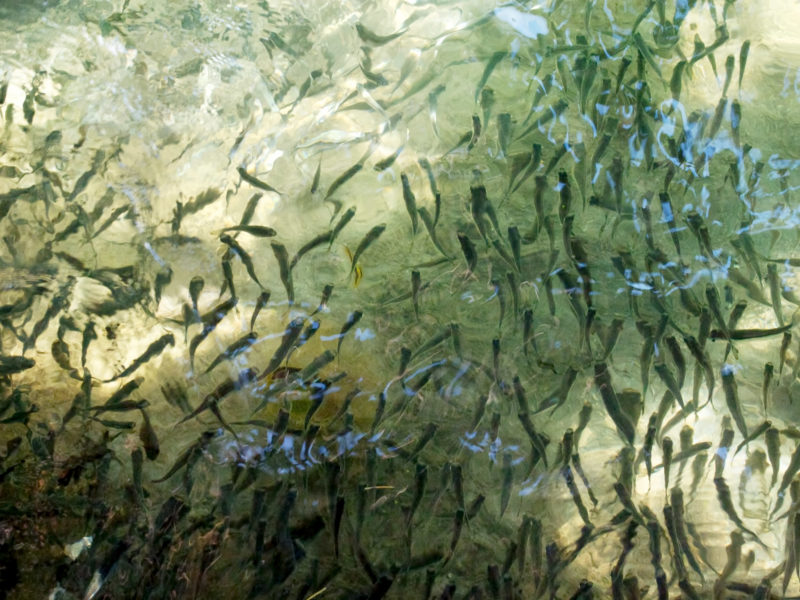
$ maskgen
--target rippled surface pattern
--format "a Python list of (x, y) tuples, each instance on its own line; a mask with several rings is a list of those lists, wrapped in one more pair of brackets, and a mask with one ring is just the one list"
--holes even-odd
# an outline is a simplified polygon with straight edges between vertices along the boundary
[(800, 330), (798, 200), (800, 49), (797, 2), (574, 0), (502, 4), (488, 1), (176, 2), (38, 1), (0, 3), (0, 598), (287, 598), (503, 598), (775, 598), (800, 596)]

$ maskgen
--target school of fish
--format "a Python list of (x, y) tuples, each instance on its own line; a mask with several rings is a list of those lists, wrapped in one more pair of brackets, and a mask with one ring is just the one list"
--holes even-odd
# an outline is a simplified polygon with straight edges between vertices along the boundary
[[(751, 40), (738, 38), (740, 1), (644, 0), (611, 12), (607, 3), (555, 0), (541, 5), (399, 2), (388, 17), (378, 9), (320, 13), (316, 25), (298, 9), (253, 2), (237, 13), (195, 5), (175, 12), (179, 26), (205, 40), (207, 52), (171, 63), (146, 41), (164, 24), (136, 1), (125, 0), (87, 28), (120, 63), (101, 75), (159, 100), (145, 117), (163, 121), (154, 140), (127, 128), (142, 116), (133, 91), (113, 97), (130, 111), (73, 122), (82, 102), (67, 99), (71, 83), (104, 68), (89, 59), (31, 64), (34, 73), (0, 60), (0, 598), (487, 599), (800, 598), (800, 296), (795, 161), (748, 145), (748, 126)], [(184, 95), (202, 104), (180, 129), (170, 106)], [(227, 36), (241, 43), (239, 63), (212, 48)], [(231, 116), (212, 90), (216, 80), (227, 95), (238, 93)], [(712, 81), (713, 100), (699, 93), (701, 81)], [(101, 100), (87, 89), (84, 109)]]

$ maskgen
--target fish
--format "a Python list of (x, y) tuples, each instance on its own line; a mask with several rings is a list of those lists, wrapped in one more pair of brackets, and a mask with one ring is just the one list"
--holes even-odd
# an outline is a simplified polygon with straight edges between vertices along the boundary
[(363, 25), (359, 21), (355, 25), (356, 31), (359, 37), (364, 42), (376, 46), (382, 46), (396, 39), (404, 34), (407, 30), (407, 28), (398, 31), (392, 34), (382, 36), (375, 33)]
[(199, 345), (216, 327), (222, 320), (238, 303), (238, 300), (234, 295), (226, 301), (217, 305), (208, 313), (201, 316), (201, 322), (203, 326), (201, 332), (194, 336), (189, 345), (190, 362), (193, 366), (194, 355)]
[(489, 59), (476, 88), (474, 98), (475, 103), (477, 103), (480, 96), (493, 71), (500, 62), (502, 60), (509, 54), (505, 51), (495, 51)]
[(159, 443), (157, 436), (146, 411), (143, 407), (141, 410), (142, 418), (142, 422), (139, 431), (139, 438), (144, 448), (146, 456), (151, 461), (156, 460), (160, 452)]
[(742, 117), (741, 114), (741, 103), (735, 99), (731, 101), (730, 112), (730, 122), (732, 137), (736, 149), (741, 147), (740, 140), (740, 126)]
[(566, 171), (560, 169), (558, 176), (558, 187), (560, 200), (558, 213), (561, 222), (564, 223), (565, 220), (570, 211), (571, 205), (571, 191), (568, 177)]
[[(439, 133), (437, 120), (438, 106), (438, 98), (446, 89), (445, 85), (440, 84), (428, 94), (429, 118), (431, 122), (432, 128), (435, 135), (438, 139), (441, 139)], [(425, 158), (420, 160), (426, 160)]]
[(670, 490), (669, 481), (673, 455), (673, 441), (669, 436), (665, 436), (661, 441), (662, 451), (662, 464), (664, 472), (664, 490)]
[(341, 347), (344, 338), (349, 331), (359, 322), (363, 315), (362, 311), (356, 310), (348, 315), (347, 319), (340, 332), (337, 336), (338, 340), (337, 347), (337, 355), (340, 355)]
[(222, 362), (226, 360), (232, 360), (240, 354), (248, 350), (257, 340), (257, 333), (251, 331), (240, 338), (230, 345), (211, 362), (202, 374), (207, 374)]
[(261, 190), (274, 193), (279, 195), (283, 195), (280, 192), (265, 182), (248, 173), (243, 166), (237, 167), (237, 171), (242, 179), (251, 185)]
[(779, 352), (779, 376), (782, 375), (782, 371), (784, 366), (787, 352), (792, 339), (792, 334), (788, 331), (783, 333), (782, 341)]
[(594, 382), (600, 392), (605, 408), (623, 439), (629, 444), (633, 443), (635, 435), (635, 430), (632, 424), (621, 408), (615, 391), (612, 386), (611, 380), (606, 363), (595, 363), (594, 368)]
[(351, 266), (349, 276), (352, 276), (355, 270), (359, 258), (373, 242), (379, 238), (386, 229), (386, 223), (382, 223), (370, 229), (361, 241), (353, 254), (351, 261)]
[(157, 308), (160, 302), (163, 289), (171, 282), (173, 272), (171, 268), (167, 267), (160, 270), (156, 275), (154, 285), (154, 296), (156, 308)]
[(425, 227), (435, 247), (445, 258), (450, 259), (449, 255), (445, 251), (440, 244), (437, 238), (435, 230), (435, 219), (431, 217), (427, 210), (424, 206), (419, 207), (417, 212)]
[(677, 400), (682, 409), (685, 408), (685, 404), (682, 398), (681, 392), (681, 388), (671, 371), (662, 360), (657, 360), (654, 364), (654, 369), (668, 389)]
[(330, 284), (326, 284), (323, 289), (319, 305), (310, 315), (311, 317), (318, 312), (327, 311), (327, 304), (332, 294), (334, 285)]
[(128, 376), (135, 372), (138, 368), (163, 352), (168, 347), (174, 346), (175, 342), (174, 335), (168, 332), (150, 344), (143, 354), (136, 358), (129, 366), (119, 373), (111, 378), (103, 381), (106, 382), (111, 382)]
[(418, 216), (415, 197), (411, 189), (407, 175), (405, 173), (401, 173), (402, 191), (406, 209), (411, 219), (412, 227), (412, 235), (416, 235), (418, 226)]
[(779, 324), (782, 326), (784, 322), (782, 313), (781, 300), (781, 294), (782, 284), (775, 264), (770, 262), (767, 266), (767, 276), (770, 288), (770, 293), (773, 309)]
[(220, 298), (225, 291), (227, 287), (230, 291), (231, 298), (236, 298), (236, 293), (231, 262), (233, 255), (232, 250), (228, 249), (223, 256), (221, 262), (221, 266), (223, 271), (224, 283), (220, 291)]
[(284, 245), (277, 242), (272, 242), (271, 247), (279, 266), (279, 271), (281, 280), (286, 290), (289, 304), (294, 304), (294, 291), (292, 279), (291, 269), (289, 265), (288, 253)]
[(715, 477), (714, 482), (717, 492), (718, 499), (723, 510), (729, 518), (742, 532), (747, 534), (755, 541), (765, 548), (766, 547), (756, 534), (745, 526), (735, 509), (731, 496), (729, 487), (723, 477)]
[(325, 195), (324, 200), (328, 200), (334, 193), (337, 189), (343, 185), (350, 179), (363, 169), (364, 159), (363, 157), (359, 161), (350, 167), (337, 178), (329, 187)]
[(277, 232), (273, 228), (265, 226), (240, 224), (240, 225), (225, 227), (220, 231), (224, 233), (232, 231), (235, 232), (241, 232), (246, 233), (255, 237), (264, 238), (277, 236)]
[(107, 403), (101, 406), (91, 407), (89, 411), (93, 411), (95, 415), (107, 412), (124, 412), (146, 408), (150, 404), (148, 400), (144, 399), (140, 400), (122, 400), (111, 404)]
[(738, 83), (738, 87), (741, 91), (741, 86), (745, 68), (750, 48), (750, 40), (745, 40), (742, 44), (739, 55), (739, 68)]
[(512, 457), (510, 452), (503, 452), (503, 461), (502, 474), (503, 480), (500, 489), (500, 516), (502, 517), (508, 507), (508, 503), (511, 498), (511, 485), (514, 480), (514, 473), (512, 469), (511, 462)]
[(739, 401), (737, 386), (735, 380), (733, 367), (726, 365), (722, 367), (721, 372), (723, 387), (729, 412), (743, 437), (748, 439), (748, 429), (741, 409), (741, 405)]
[(676, 380), (678, 387), (682, 387), (685, 380), (686, 368), (686, 362), (677, 339), (673, 336), (666, 336), (664, 340), (671, 357), (677, 369), (677, 376)]
[(652, 461), (652, 452), (657, 432), (658, 415), (654, 412), (649, 418), (641, 454), (644, 460), (648, 477), (648, 482), (650, 482), (653, 470)]
[(697, 340), (692, 336), (684, 336), (684, 341), (693, 356), (705, 373), (706, 385), (708, 389), (708, 401), (711, 400), (715, 383), (713, 371), (710, 360), (705, 351)]
[(260, 193), (254, 193), (249, 199), (247, 203), (240, 219), (239, 226), (247, 226), (250, 222), (255, 213), (255, 211), (259, 202), (264, 195)]
[(339, 220), (330, 233), (329, 250), (336, 238), (346, 225), (351, 221), (355, 214), (356, 210), (353, 206), (345, 211), (345, 213), (341, 216)]
[(377, 162), (373, 167), (374, 171), (381, 172), (391, 167), (404, 149), (404, 146), (400, 146), (396, 151), (384, 159)]
[(750, 433), (737, 447), (734, 453), (734, 457), (743, 447), (759, 437), (772, 427), (772, 421), (766, 420), (760, 424), (760, 425), (750, 432)]
[(30, 359), (23, 356), (0, 356), (0, 375), (9, 375), (16, 374), (34, 367), (36, 363), (33, 359)]
[(296, 318), (290, 322), (283, 335), (280, 345), (276, 350), (267, 366), (258, 376), (257, 380), (263, 380), (276, 371), (291, 350), (301, 333), (304, 322), (303, 318)]
[(780, 433), (778, 429), (774, 427), (770, 427), (765, 433), (765, 441), (767, 449), (767, 454), (772, 470), (772, 475), (770, 483), (770, 490), (774, 487), (777, 482), (778, 475), (780, 467)]
[(256, 379), (256, 370), (252, 368), (247, 368), (240, 371), (235, 380), (232, 378), (227, 379), (221, 383), (210, 393), (206, 396), (203, 400), (193, 411), (182, 418), (177, 424), (179, 425), (195, 418), (205, 411), (210, 409), (219, 419), (218, 406), (219, 402), (233, 392), (243, 388), (248, 384)]
[(233, 253), (237, 255), (244, 265), (251, 279), (261, 288), (263, 288), (255, 273), (254, 265), (251, 257), (232, 237), (226, 234), (221, 234), (219, 240), (228, 246)]
[(272, 293), (268, 290), (264, 290), (258, 296), (254, 307), (250, 322), (250, 329), (252, 333), (257, 318), (260, 312), (268, 303)]
[(414, 309), (415, 317), (419, 320), (419, 294), (421, 286), (421, 276), (419, 270), (412, 270), (411, 274), (412, 292), (412, 304)]
[(497, 115), (498, 142), (500, 147), (500, 151), (497, 156), (498, 159), (502, 159), (506, 157), (508, 153), (508, 149), (511, 139), (512, 119), (510, 113), (502, 113)]
[(561, 474), (564, 479), (574, 503), (582, 519), (586, 525), (593, 527), (587, 510), (582, 500), (578, 489), (574, 481), (574, 476), (570, 467), (567, 465), (561, 468)]
[(200, 276), (196, 276), (191, 279), (189, 286), (189, 292), (193, 310), (195, 314), (199, 314), (198, 306), (198, 302), (199, 296), (203, 289), (205, 284), (204, 279)]

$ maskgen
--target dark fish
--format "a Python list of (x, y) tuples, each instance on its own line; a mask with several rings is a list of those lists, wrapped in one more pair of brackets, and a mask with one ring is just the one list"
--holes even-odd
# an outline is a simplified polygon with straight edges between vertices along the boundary
[(476, 88), (474, 96), (474, 101), (477, 103), (482, 91), (494, 69), (502, 59), (506, 57), (507, 53), (506, 51), (496, 51), (489, 59)]
[(772, 475), (770, 485), (771, 490), (776, 484), (780, 466), (780, 434), (778, 428), (772, 427), (765, 432), (765, 441), (767, 449), (767, 454), (772, 470)]
[(449, 256), (441, 246), (437, 238), (435, 230), (435, 219), (431, 217), (426, 208), (422, 206), (417, 211), (435, 247), (444, 257), (449, 258)]
[(29, 359), (23, 356), (0, 356), (0, 375), (9, 375), (21, 372), (35, 366), (35, 362), (33, 359)]
[(766, 420), (760, 424), (760, 425), (750, 432), (750, 433), (737, 447), (734, 453), (734, 457), (743, 447), (759, 437), (772, 427), (772, 421)]
[(386, 230), (386, 224), (380, 224), (369, 230), (363, 239), (362, 239), (353, 255), (351, 263), (351, 267), (349, 275), (352, 275), (356, 267), (358, 260), (363, 252)]
[(165, 267), (156, 274), (154, 285), (154, 292), (156, 311), (160, 301), (163, 289), (171, 282), (173, 272), (171, 268)]
[(199, 314), (198, 307), (198, 298), (204, 287), (204, 279), (200, 276), (196, 276), (191, 279), (189, 286), (189, 292), (192, 304), (192, 307), (195, 313), (195, 314)]
[(193, 366), (194, 355), (199, 345), (216, 327), (222, 320), (238, 303), (238, 299), (234, 296), (213, 308), (209, 313), (201, 316), (202, 330), (191, 341), (189, 347), (190, 361)]
[(210, 430), (202, 433), (199, 439), (184, 451), (163, 477), (152, 481), (158, 483), (165, 481), (170, 478), (181, 469), (185, 467), (190, 471), (202, 454), (206, 451), (212, 439), (218, 435), (217, 430)]
[(232, 360), (240, 354), (248, 350), (257, 339), (257, 334), (252, 331), (249, 332), (230, 345), (211, 362), (204, 372), (206, 374), (213, 370), (217, 365), (226, 360)]
[(270, 290), (265, 290), (260, 293), (256, 301), (251, 318), (250, 323), (250, 330), (252, 331), (254, 327), (255, 322), (261, 310), (266, 306), (269, 301), (271, 294)]
[(280, 195), (280, 192), (268, 184), (249, 174), (247, 172), (244, 167), (240, 166), (241, 167), (237, 167), (237, 171), (240, 175), (243, 180), (249, 183), (255, 187), (268, 192), (272, 192)]
[(735, 381), (733, 368), (728, 365), (724, 365), (721, 370), (722, 381), (728, 409), (741, 434), (745, 438), (749, 437), (746, 423), (741, 409), (741, 405), (739, 401), (737, 386)]
[(244, 265), (250, 277), (259, 287), (263, 288), (255, 273), (254, 265), (251, 257), (232, 237), (226, 234), (222, 234), (220, 237), (220, 241), (227, 245), (233, 253), (237, 255)]
[(272, 242), (271, 245), (272, 249), (279, 266), (279, 271), (281, 280), (286, 290), (288, 300), (290, 304), (294, 304), (294, 292), (291, 273), (287, 251), (284, 245), (277, 242)]
[(142, 410), (151, 404), (145, 399), (140, 400), (124, 400), (109, 404), (109, 402), (102, 406), (92, 407), (90, 410), (94, 412), (95, 415), (107, 412), (126, 412), (136, 410)]
[(236, 294), (232, 267), (231, 263), (233, 255), (232, 250), (228, 249), (223, 256), (221, 262), (222, 269), (223, 271), (224, 283), (220, 291), (220, 298), (224, 292), (226, 288), (230, 290), (230, 294), (231, 298), (236, 298)]
[(330, 235), (329, 250), (333, 243), (333, 242), (344, 227), (348, 224), (355, 214), (355, 208), (352, 207), (346, 210), (332, 230)]
[(739, 55), (739, 65), (738, 86), (741, 90), (741, 85), (744, 72), (750, 48), (750, 40), (746, 40), (742, 44)]
[(240, 225), (227, 227), (220, 231), (225, 232), (231, 231), (238, 232), (243, 232), (253, 236), (262, 238), (269, 237), (274, 237), (278, 233), (273, 229), (267, 226), (249, 225)]
[(412, 270), (411, 274), (412, 292), (412, 302), (414, 309), (415, 317), (419, 320), (419, 294), (421, 286), (421, 276), (418, 270)]
[(359, 322), (363, 314), (361, 311), (356, 310), (349, 314), (346, 321), (337, 337), (338, 338), (337, 349), (337, 355), (340, 355), (341, 346), (344, 338), (347, 333)]
[(327, 304), (332, 294), (333, 288), (334, 286), (330, 284), (326, 284), (323, 289), (322, 295), (318, 307), (312, 312), (310, 316), (312, 316), (318, 312), (327, 310)]
[(771, 262), (767, 266), (767, 276), (770, 288), (770, 292), (773, 310), (780, 326), (784, 323), (782, 312), (781, 292), (782, 286), (781, 279), (777, 271), (777, 266)]
[(782, 375), (783, 365), (784, 367), (787, 352), (792, 339), (792, 334), (789, 332), (784, 332), (779, 352), (779, 376)]
[(149, 345), (145, 352), (137, 358), (126, 368), (120, 373), (109, 379), (104, 382), (110, 382), (121, 378), (126, 377), (134, 372), (141, 366), (156, 356), (162, 353), (167, 346), (174, 346), (175, 341), (174, 337), (171, 333), (167, 333)]
[(482, 125), (480, 119), (478, 115), (472, 115), (472, 130), (471, 137), (467, 146), (468, 153), (477, 143), (479, 139), (482, 129)]
[(411, 219), (412, 227), (412, 235), (416, 235), (418, 224), (418, 217), (415, 197), (412, 191), (407, 177), (405, 173), (401, 173), (401, 177), (403, 196), (407, 211)]
[(328, 231), (320, 234), (311, 239), (298, 250), (292, 259), (291, 263), (289, 265), (290, 270), (294, 268), (301, 257), (311, 250), (318, 246), (323, 245), (332, 241), (332, 231)]
[(500, 147), (500, 151), (497, 156), (498, 160), (506, 157), (508, 153), (508, 147), (511, 141), (511, 133), (512, 121), (510, 113), (502, 113), (497, 115), (498, 140)]
[(335, 191), (360, 171), (363, 167), (363, 157), (360, 161), (350, 167), (335, 180), (330, 186), (327, 191), (324, 199), (327, 200), (332, 196)]
[(378, 162), (373, 166), (374, 170), (380, 172), (385, 170), (391, 167), (399, 156), (402, 151), (404, 147), (401, 146), (393, 153), (386, 158)]
[(388, 35), (382, 36), (375, 33), (364, 26), (358, 21), (355, 26), (358, 35), (361, 40), (366, 43), (377, 46), (385, 45), (386, 43), (390, 42), (404, 34), (407, 30), (407, 28)]
[(512, 460), (512, 456), (510, 452), (504, 452), (503, 456), (502, 477), (501, 491), (500, 508), (500, 516), (502, 517), (508, 505), (510, 498), (513, 479)]
[(685, 408), (685, 404), (682, 398), (681, 391), (681, 387), (670, 370), (663, 361), (656, 361), (654, 365), (655, 370), (667, 388), (677, 400), (682, 409)]
[(241, 370), (236, 379), (227, 379), (217, 386), (217, 388), (206, 396), (197, 408), (180, 420), (177, 424), (181, 424), (196, 417), (206, 410), (212, 410), (219, 419), (219, 415), (217, 407), (220, 401), (233, 392), (241, 389), (256, 378), (256, 370), (251, 368)]
[(708, 399), (710, 402), (715, 382), (713, 371), (710, 360), (705, 351), (697, 340), (692, 336), (687, 336), (683, 339), (691, 353), (700, 366), (704, 370), (708, 392)]
[(260, 193), (255, 193), (250, 197), (240, 220), (239, 226), (247, 226), (250, 222), (255, 213), (258, 204), (263, 195)]
[(595, 363), (595, 369), (594, 381), (600, 392), (606, 410), (612, 419), (621, 435), (630, 444), (634, 443), (635, 431), (633, 426), (628, 418), (621, 409), (617, 396), (613, 388), (607, 366), (603, 363)]
[(258, 380), (262, 380), (277, 370), (281, 363), (290, 351), (299, 337), (304, 323), (303, 318), (295, 318), (289, 325), (283, 336), (280, 344), (266, 368), (258, 376)]
[(150, 460), (156, 460), (160, 452), (159, 443), (157, 436), (146, 411), (142, 407), (141, 411), (142, 417), (142, 421), (139, 432), (139, 438), (144, 448), (146, 456)]
[(515, 225), (508, 228), (508, 237), (512, 252), (512, 254), (517, 271), (521, 271), (521, 237), (518, 229)]
[(715, 330), (711, 330), (710, 335), (710, 339), (715, 340), (719, 339), (740, 340), (744, 340), (757, 339), (785, 333), (793, 327), (794, 323), (789, 323), (780, 327), (765, 329), (736, 329), (725, 331)]
[(723, 510), (732, 522), (744, 533), (748, 534), (755, 541), (765, 547), (756, 534), (751, 530), (747, 528), (741, 520), (736, 511), (732, 500), (729, 487), (723, 477), (714, 477), (714, 484), (717, 491), (718, 499)]
[(77, 370), (70, 365), (69, 346), (59, 337), (53, 341), (51, 348), (51, 354), (56, 363), (63, 369), (69, 373), (71, 377), (79, 380), (81, 379), (77, 372)]

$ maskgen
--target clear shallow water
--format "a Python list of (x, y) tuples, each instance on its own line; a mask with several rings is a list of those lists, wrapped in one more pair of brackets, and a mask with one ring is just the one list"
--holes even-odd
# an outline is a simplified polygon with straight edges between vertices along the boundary
[[(572, 597), (586, 579), (596, 597), (657, 597), (657, 564), (670, 594), (747, 596), (766, 578), (777, 595), (793, 562), (792, 501), (797, 340), (792, 328), (796, 280), (790, 259), (795, 251), (797, 47), (790, 34), (792, 3), (711, 5), (560, 2), (530, 6), (487, 3), (172, 4), (167, 8), (131, 3), (4, 4), (2, 64), (3, 355), (29, 357), (4, 383), (2, 545), (4, 586), (10, 597), (360, 597), (444, 596)], [(715, 330), (777, 328), (780, 315), (788, 330), (754, 340), (705, 342), (705, 354), (715, 381), (713, 396), (683, 337), (700, 337), (704, 320)], [(353, 212), (340, 231), (303, 255), (291, 270), (292, 304), (280, 271), (281, 247), (291, 257)], [(764, 434), (733, 456), (735, 447), (767, 418), (778, 431), (777, 483)], [(679, 416), (668, 373), (679, 379), (671, 338), (687, 364), (681, 400), (702, 406)], [(249, 368), (265, 376), (218, 398), (219, 419), (208, 410), (190, 416)], [(680, 505), (675, 489), (683, 493), (687, 543), (670, 538), (666, 512)], [(665, 487), (663, 436), (691, 456), (673, 464)], [(734, 370), (742, 418), (726, 400), (721, 371)], [(567, 429), (579, 433), (578, 461), (564, 461), (560, 447)], [(249, 224), (275, 229), (269, 238), (231, 230), (250, 211)], [(742, 534), (741, 561), (727, 569), (727, 548)], [(767, 361), (775, 366), (765, 408), (761, 382)], [(722, 471), (713, 458), (724, 456), (725, 428), (735, 433)], [(738, 525), (719, 500), (728, 485)], [(288, 357), (279, 355), (282, 338), (298, 333)], [(735, 328), (726, 322), (740, 301), (747, 303)], [(627, 531), (636, 535), (615, 576)], [(334, 287), (326, 307), (315, 313), (326, 284)], [(252, 323), (253, 311), (265, 289), (270, 299)], [(189, 295), (202, 277), (196, 317)], [(233, 304), (223, 265), (228, 263), (237, 301)], [(652, 477), (642, 459), (652, 438)], [(113, 395), (131, 381), (135, 389), (123, 400)], [(652, 556), (651, 535), (660, 539), (661, 559)], [(609, 397), (604, 364), (621, 408)], [(144, 416), (160, 441), (157, 457)], [(787, 591), (794, 595), (799, 580), (786, 577)], [(713, 315), (714, 289), (724, 324)], [(229, 347), (228, 359), (209, 367)]]

